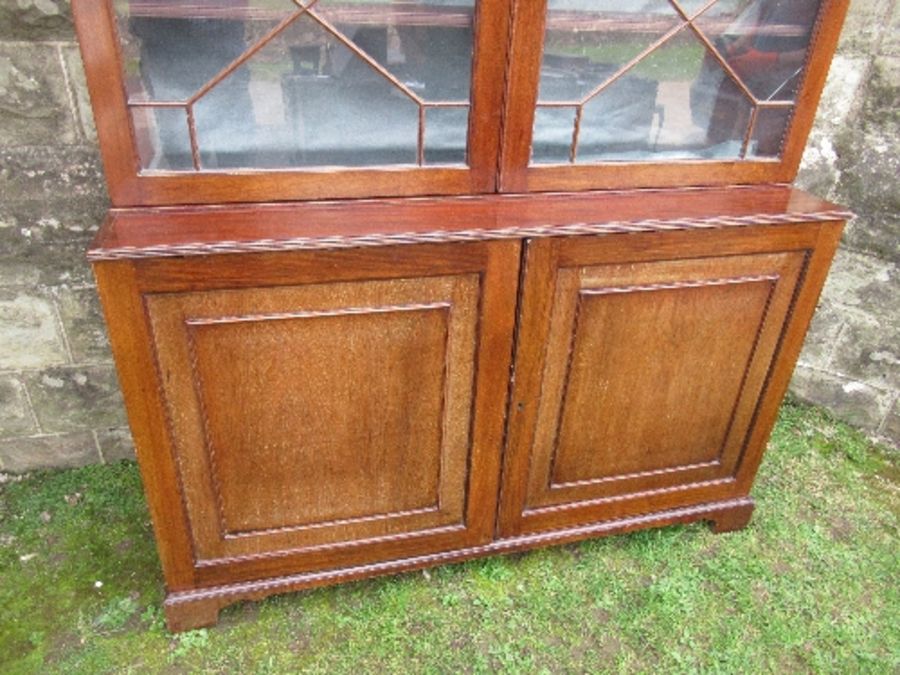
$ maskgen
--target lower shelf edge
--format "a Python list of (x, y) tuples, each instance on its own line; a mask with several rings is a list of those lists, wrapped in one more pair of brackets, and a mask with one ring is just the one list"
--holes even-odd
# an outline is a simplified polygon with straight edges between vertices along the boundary
[(174, 631), (186, 630), (216, 623), (219, 610), (227, 605), (244, 600), (260, 599), (267, 596), (387, 574), (403, 572), (495, 554), (500, 554), (577, 541), (593, 537), (627, 532), (641, 529), (706, 520), (713, 521), (716, 533), (739, 529), (746, 525), (754, 508), (754, 501), (749, 496), (735, 499), (702, 504), (545, 532), (533, 533), (499, 539), (483, 545), (440, 552), (408, 558), (378, 562), (344, 568), (295, 574), (265, 579), (166, 593), (165, 606), (169, 628)]

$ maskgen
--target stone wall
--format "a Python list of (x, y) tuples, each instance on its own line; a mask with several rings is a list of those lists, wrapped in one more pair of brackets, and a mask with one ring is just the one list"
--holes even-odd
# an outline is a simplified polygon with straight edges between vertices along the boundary
[[(108, 205), (81, 65), (73, 34), (68, 3), (63, 0), (0, 0), (0, 471), (19, 472), (41, 467), (69, 466), (128, 457), (133, 453), (91, 275), (83, 254)], [(900, 440), (898, 405), (898, 319), (897, 252), (898, 174), (897, 160), (898, 14), (891, 0), (855, 0), (799, 181), (802, 186), (850, 206), (860, 215), (847, 232), (792, 387), (798, 396), (828, 406), (838, 415), (874, 434)]]
[(797, 181), (801, 187), (850, 207), (857, 215), (846, 230), (791, 386), (798, 398), (826, 406), (839, 417), (896, 445), (900, 442), (900, 294), (897, 265), (900, 260), (900, 104), (900, 8), (895, 0), (853, 0)]

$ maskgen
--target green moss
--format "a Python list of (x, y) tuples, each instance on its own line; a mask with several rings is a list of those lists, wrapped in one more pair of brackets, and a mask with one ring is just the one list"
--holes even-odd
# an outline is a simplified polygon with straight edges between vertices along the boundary
[(899, 470), (896, 457), (819, 410), (789, 403), (784, 406), (754, 492), (759, 508), (746, 531), (716, 537), (703, 525), (661, 529), (452, 566), (274, 598), (225, 609), (216, 628), (173, 636), (164, 630), (160, 608), (162, 583), (136, 467), (130, 463), (38, 474), (0, 486), (0, 672), (83, 673), (122, 672), (528, 672), (739, 671), (896, 672), (900, 666), (900, 555), (897, 544)]

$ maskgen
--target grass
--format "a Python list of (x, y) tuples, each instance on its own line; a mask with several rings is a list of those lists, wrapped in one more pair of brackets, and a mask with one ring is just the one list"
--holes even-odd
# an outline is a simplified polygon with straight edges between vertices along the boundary
[(754, 492), (758, 504), (753, 523), (742, 532), (716, 536), (701, 524), (648, 531), (518, 555), (494, 558), (243, 604), (223, 611), (219, 627), (172, 636), (164, 628), (161, 614), (162, 582), (136, 467), (130, 463), (37, 474), (0, 485), (0, 673), (205, 672), (258, 673), (296, 671), (337, 673), (480, 672), (894, 672), (900, 671), (900, 548), (897, 536), (900, 478), (897, 457), (817, 409), (785, 404)]

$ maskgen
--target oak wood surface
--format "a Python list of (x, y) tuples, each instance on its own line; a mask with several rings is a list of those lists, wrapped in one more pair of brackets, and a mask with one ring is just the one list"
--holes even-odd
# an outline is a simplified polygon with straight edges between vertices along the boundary
[[(548, 239), (529, 243), (525, 260), (514, 379), (501, 500), (500, 532), (508, 536), (640, 513), (650, 508), (737, 496), (747, 471), (742, 461), (760, 424), (770, 427), (775, 418), (759, 419), (757, 412), (775, 393), (765, 390), (772, 371), (791, 371), (796, 354), (777, 354), (780, 343), (795, 330), (790, 321), (800, 279), (815, 253), (822, 225), (808, 224), (770, 228), (760, 227), (701, 233), (679, 232), (630, 235), (626, 237)], [(821, 280), (807, 278), (803, 289), (817, 294)]]
[(95, 265), (109, 316), (109, 327), (140, 461), (144, 470), (169, 588), (175, 589), (263, 576), (289, 569), (313, 569), (370, 562), (483, 543), (493, 536), (519, 257), (517, 241), (340, 252), (269, 254)]
[(785, 184), (794, 177), (848, 2), (826, 0), (781, 159), (530, 167), (531, 137), (543, 44), (546, 0), (481, 0), (477, 3), (467, 166), (169, 172), (141, 172), (129, 114), (111, 0), (72, 0), (113, 207), (90, 249), (166, 580), (168, 626), (177, 631), (214, 623), (221, 606), (241, 599), (670, 523), (712, 520), (717, 532), (744, 527), (754, 508), (748, 495), (848, 211)]

